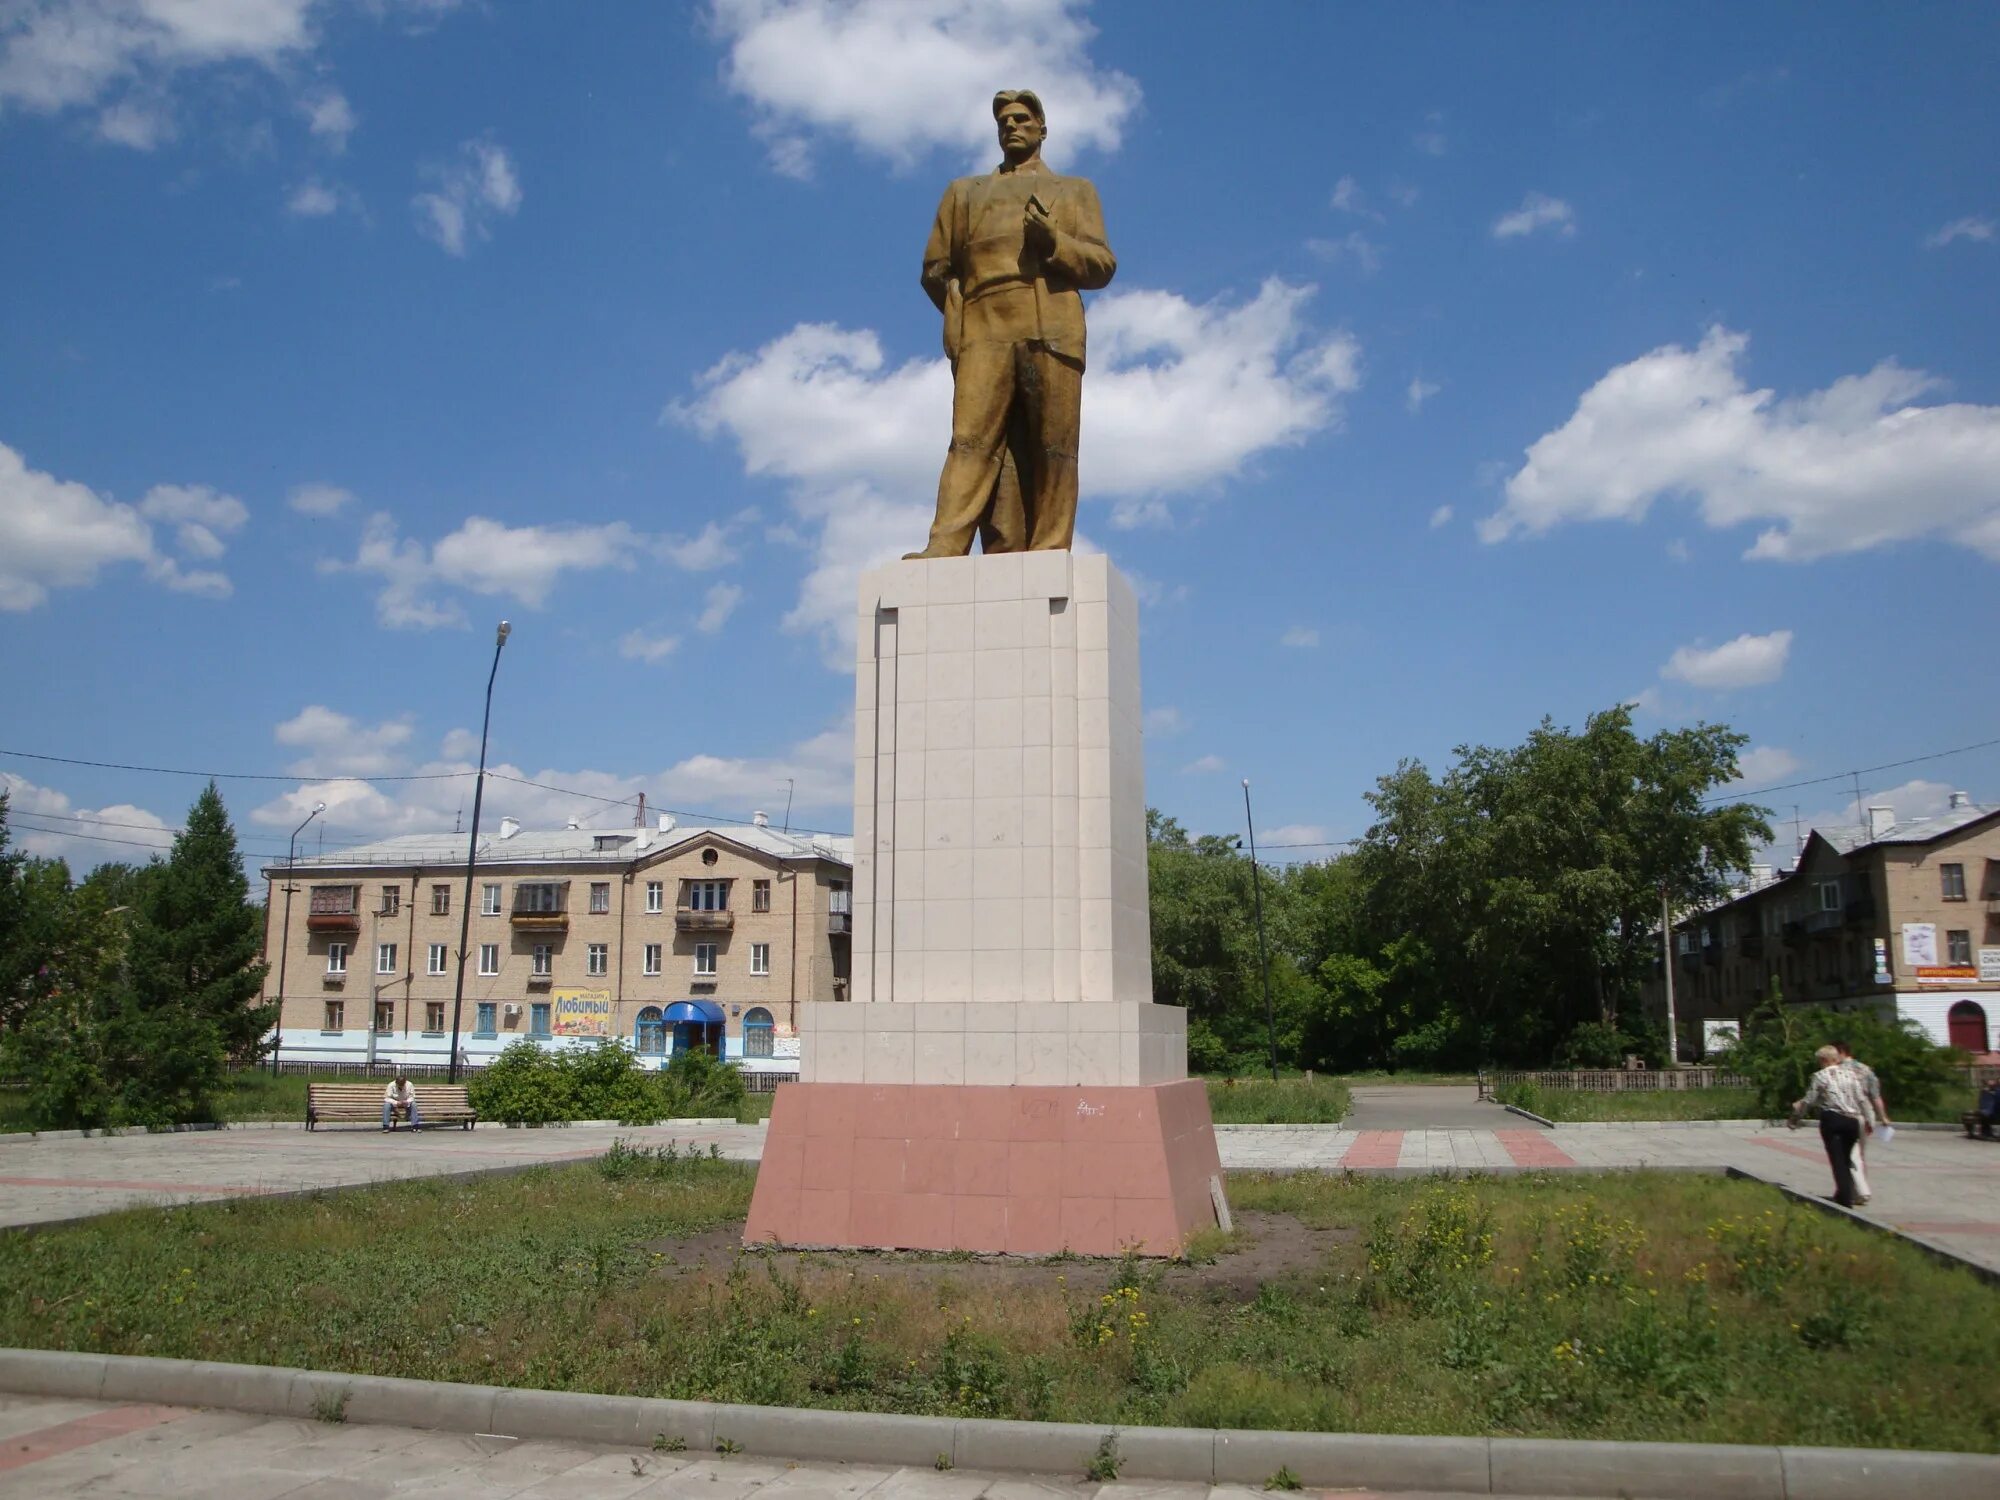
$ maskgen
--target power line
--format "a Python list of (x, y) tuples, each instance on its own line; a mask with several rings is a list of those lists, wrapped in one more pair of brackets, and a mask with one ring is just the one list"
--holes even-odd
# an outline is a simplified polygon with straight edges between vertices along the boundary
[[(185, 833), (185, 829), (105, 819), (73, 814), (67, 814), (35, 809), (10, 813), (10, 817), (31, 817), (44, 820), (55, 820), (163, 834), (173, 837)], [(237, 837), (239, 843), (249, 842), (282, 843), (286, 840), (264, 835), (239, 835)]]
[(457, 779), (475, 775), (475, 771), (366, 775), (339, 773), (309, 776), (295, 773), (253, 773), (194, 770), (109, 762), (37, 753), (0, 747), (0, 755), (52, 763), (153, 774), (183, 776), (214, 780), (315, 782), (340, 780), (364, 782), (409, 782)]
[(1818, 785), (1882, 771), (1898, 769), (1947, 757), (2000, 746), (2000, 737), (1961, 747), (1912, 757), (1878, 765), (1844, 770), (1827, 775), (1739, 793), (1719, 794), (1704, 799), (1705, 803), (1744, 801), (1777, 792)]
[(23, 823), (18, 830), (27, 833), (38, 833), (54, 836), (141, 848), (162, 852), (172, 849), (171, 843), (152, 843), (131, 839), (83, 833), (68, 829), (40, 827)]

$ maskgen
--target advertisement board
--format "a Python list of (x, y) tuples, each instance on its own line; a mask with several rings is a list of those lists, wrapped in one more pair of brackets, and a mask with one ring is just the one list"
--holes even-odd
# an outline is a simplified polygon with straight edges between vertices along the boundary
[(557, 1036), (602, 1038), (610, 1035), (611, 997), (609, 990), (558, 989), (553, 992), (553, 1012), (552, 1033)]
[(1978, 951), (1978, 975), (1980, 982), (2000, 982), (2000, 947), (1981, 947)]
[(1943, 966), (1918, 966), (1914, 972), (1918, 984), (1950, 986), (1974, 982), (1979, 978), (1979, 971), (1973, 967), (1957, 965)]
[(1912, 969), (1937, 965), (1937, 929), (1934, 923), (1904, 923), (1901, 928), (1904, 966)]

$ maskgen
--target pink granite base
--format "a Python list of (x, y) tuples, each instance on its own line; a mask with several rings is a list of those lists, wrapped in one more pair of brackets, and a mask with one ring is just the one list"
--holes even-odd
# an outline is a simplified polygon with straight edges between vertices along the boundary
[(775, 1099), (743, 1242), (798, 1246), (1053, 1254), (1175, 1254), (1192, 1232), (1216, 1223), (1209, 1182), (1221, 1169), (1205, 1088), (1198, 1079), (1146, 1086), (1005, 1087), (810, 1083), (781, 1085)]

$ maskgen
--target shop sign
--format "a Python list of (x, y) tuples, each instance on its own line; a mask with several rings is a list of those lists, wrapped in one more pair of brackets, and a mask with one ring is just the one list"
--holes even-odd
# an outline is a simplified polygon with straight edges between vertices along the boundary
[(553, 992), (554, 1012), (552, 1030), (554, 1035), (573, 1037), (607, 1037), (610, 1033), (611, 998), (609, 990), (557, 990)]

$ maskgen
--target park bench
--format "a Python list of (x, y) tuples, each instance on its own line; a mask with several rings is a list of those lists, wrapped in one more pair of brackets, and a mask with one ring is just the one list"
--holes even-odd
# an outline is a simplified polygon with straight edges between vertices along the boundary
[(1961, 1116), (1960, 1122), (1969, 1138), (1978, 1138), (1995, 1139), (1994, 1132), (1995, 1119), (1981, 1114), (1975, 1110), (1964, 1112)]
[[(306, 1122), (309, 1131), (321, 1123), (366, 1123), (380, 1125), (385, 1082), (353, 1084), (337, 1083), (308, 1083)], [(469, 1130), (476, 1123), (477, 1113), (470, 1104), (466, 1086), (413, 1084), (417, 1110), (424, 1126), (458, 1124)]]

